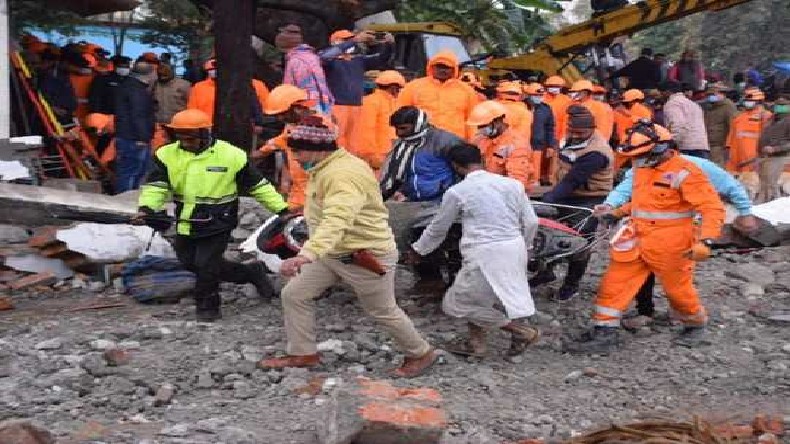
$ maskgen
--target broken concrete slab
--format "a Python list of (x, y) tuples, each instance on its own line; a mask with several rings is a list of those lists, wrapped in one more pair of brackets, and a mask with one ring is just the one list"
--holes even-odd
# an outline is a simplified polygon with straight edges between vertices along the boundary
[(4, 265), (15, 270), (24, 272), (33, 273), (49, 272), (53, 274), (59, 279), (66, 279), (74, 276), (74, 271), (69, 268), (64, 261), (57, 259), (49, 258), (34, 254), (26, 254), (28, 255), (13, 256), (7, 257), (4, 262)]
[(61, 215), (78, 213), (103, 214), (121, 216), (131, 216), (136, 213), (137, 205), (137, 193), (127, 193), (117, 196), (110, 196), (33, 186), (4, 183), (0, 183), (0, 208), (13, 208), (14, 211), (0, 212), (0, 223), (7, 223), (26, 226), (61, 225), (72, 223)]
[(436, 390), (428, 388), (398, 388), (385, 381), (360, 378), (342, 381), (331, 390), (330, 399), (317, 425), (317, 432), (320, 444), (392, 444), (408, 442), (428, 444), (439, 443), (448, 424), (447, 414), (442, 407), (443, 399)]

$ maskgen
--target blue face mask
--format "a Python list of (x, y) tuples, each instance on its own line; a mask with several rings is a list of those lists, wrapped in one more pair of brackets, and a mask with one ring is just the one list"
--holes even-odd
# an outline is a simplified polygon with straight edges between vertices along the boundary
[(714, 94), (712, 95), (707, 96), (707, 102), (712, 103), (717, 103), (722, 99), (717, 95)]
[(303, 161), (305, 162), (300, 162), (300, 166), (301, 166), (303, 170), (308, 171), (315, 167), (317, 163), (316, 161)]
[(529, 96), (529, 100), (534, 104), (539, 104), (543, 103), (543, 97), (541, 96)]

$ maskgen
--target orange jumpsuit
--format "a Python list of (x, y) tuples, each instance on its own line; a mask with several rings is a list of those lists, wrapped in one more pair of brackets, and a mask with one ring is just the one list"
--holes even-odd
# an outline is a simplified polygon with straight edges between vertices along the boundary
[(612, 109), (608, 104), (594, 100), (588, 97), (588, 98), (578, 103), (581, 105), (586, 107), (594, 116), (596, 125), (596, 130), (603, 136), (606, 141), (610, 141), (614, 127), (614, 113)]
[[(640, 119), (646, 118), (652, 120), (653, 116), (652, 111), (641, 103), (635, 103), (630, 110), (622, 106), (619, 107), (614, 110), (614, 122), (618, 140), (621, 145), (625, 141), (627, 136), (626, 131), (632, 127)], [(615, 170), (619, 170), (626, 161), (628, 159), (615, 151)]]
[(304, 208), (306, 197), (306, 189), (309, 178), (308, 173), (304, 170), (296, 159), (287, 143), (287, 135), (290, 130), (287, 124), (282, 133), (266, 142), (259, 150), (263, 153), (272, 154), (276, 151), (280, 150), (284, 152), (286, 156), (287, 166), (285, 173), (290, 180), (288, 185), (283, 181), (283, 189), (280, 191), (289, 193), (287, 201), (290, 209)]
[[(210, 116), (213, 122), (215, 104), (216, 88), (216, 81), (210, 78), (205, 80), (198, 82), (191, 88), (187, 104), (187, 109), (198, 109)], [(260, 80), (252, 79), (252, 85), (262, 110), (269, 93), (268, 88)]]
[[(472, 109), (479, 101), (478, 95), (475, 90), (466, 83), (457, 78), (459, 73), (459, 66), (457, 58), (451, 51), (442, 51), (429, 60), (426, 71), (429, 76), (415, 79), (406, 84), (397, 99), (398, 108), (405, 106), (414, 106), (427, 113), (430, 123), (439, 128), (453, 133), (464, 140), (471, 140), (474, 134), (474, 129), (465, 123)], [(453, 77), (443, 82), (437, 80), (431, 76), (432, 66), (439, 63), (456, 68)]]
[[(594, 323), (599, 326), (619, 327), (621, 317), (651, 272), (656, 275), (667, 293), (667, 297), (673, 310), (686, 325), (703, 325), (708, 318), (693, 285), (694, 261), (683, 256), (697, 240), (719, 237), (724, 220), (725, 211), (717, 193), (702, 170), (693, 163), (676, 154), (668, 160), (654, 168), (635, 168), (632, 201), (620, 208), (631, 216), (630, 223), (637, 240), (625, 249), (612, 249), (610, 265), (602, 280), (595, 304)], [(695, 226), (695, 214), (701, 215), (701, 226)], [(613, 245), (617, 247), (617, 241), (613, 238)]]
[(362, 106), (342, 105), (333, 104), (332, 109), (332, 114), (339, 131), (337, 143), (340, 147), (344, 148), (356, 156), (360, 157), (361, 151), (359, 145), (360, 136), (357, 127), (362, 116), (361, 112)]
[(396, 98), (389, 93), (381, 89), (376, 89), (374, 92), (364, 97), (362, 105), (362, 119), (356, 123), (361, 138), (358, 156), (367, 161), (374, 170), (380, 169), (386, 157), (389, 153), (396, 137), (394, 129), (389, 123), (390, 116), (396, 109)]
[(532, 152), (529, 139), (509, 128), (495, 139), (482, 136), (474, 137), (473, 143), (480, 149), (487, 171), (513, 178), (521, 182), (528, 191), (535, 180), (535, 172), (532, 165)]
[(499, 99), (496, 101), (505, 106), (507, 110), (505, 121), (511, 129), (521, 135), (525, 136), (527, 140), (531, 140), (533, 117), (532, 113), (523, 102), (517, 101)]
[(94, 78), (94, 74), (85, 75), (76, 73), (69, 74), (69, 78), (77, 100), (77, 107), (74, 115), (79, 119), (80, 122), (83, 122), (85, 118), (90, 112), (88, 100), (90, 88), (90, 86)]
[(772, 113), (760, 107), (758, 107), (752, 110), (745, 111), (737, 115), (732, 121), (726, 143), (729, 150), (729, 159), (726, 166), (727, 171), (738, 173), (739, 172), (756, 171), (756, 162), (752, 162), (747, 165), (742, 163), (758, 158), (758, 144), (760, 136), (764, 128), (769, 125), (772, 118)]
[(567, 109), (573, 102), (567, 95), (561, 94), (553, 95), (549, 93), (544, 94), (544, 103), (548, 104), (551, 107), (555, 122), (555, 136), (558, 143), (565, 138), (567, 126)]

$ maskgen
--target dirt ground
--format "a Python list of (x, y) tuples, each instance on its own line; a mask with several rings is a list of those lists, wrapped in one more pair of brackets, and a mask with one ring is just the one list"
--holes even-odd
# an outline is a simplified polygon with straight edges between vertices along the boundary
[[(265, 371), (254, 368), (256, 360), (283, 351), (285, 343), (279, 299), (272, 304), (261, 303), (250, 288), (228, 285), (224, 287), (224, 320), (213, 325), (193, 323), (189, 300), (177, 305), (141, 305), (111, 291), (96, 293), (85, 290), (15, 296), (16, 310), (0, 313), (0, 419), (22, 417), (37, 420), (58, 435), (60, 443), (315, 443), (316, 419), (326, 399), (301, 392), (313, 377), (363, 375), (386, 379), (386, 371), (401, 359), (391, 342), (360, 309), (353, 296), (340, 288), (318, 302), (319, 341), (336, 339), (342, 342), (323, 354), (322, 367), (312, 370)], [(550, 300), (551, 286), (533, 291), (540, 312), (530, 320), (543, 331), (543, 340), (518, 358), (505, 359), (506, 336), (496, 335), (488, 358), (469, 360), (449, 356), (428, 375), (396, 385), (436, 387), (444, 397), (451, 424), (445, 435), (445, 443), (497, 443), (526, 438), (560, 439), (596, 426), (643, 417), (689, 418), (693, 413), (714, 419), (753, 418), (758, 411), (790, 416), (790, 326), (765, 319), (762, 315), (777, 310), (790, 310), (790, 247), (741, 254), (722, 254), (698, 267), (697, 282), (711, 316), (710, 331), (712, 345), (696, 349), (678, 348), (669, 343), (679, 328), (666, 324), (646, 328), (634, 334), (624, 332), (625, 346), (612, 356), (575, 356), (562, 353), (561, 339), (587, 326), (594, 291), (606, 262), (595, 258), (578, 299), (563, 304)], [(437, 303), (410, 292), (412, 275), (404, 269), (398, 276), (399, 301), (421, 331), (437, 344), (463, 332), (463, 325), (442, 315)], [(102, 350), (109, 347), (127, 350), (129, 361), (123, 365), (107, 367)], [(172, 400), (159, 405), (154, 395), (166, 383), (176, 390)], [(124, 307), (73, 311), (93, 304), (125, 302)], [(662, 297), (658, 306), (667, 310)]]

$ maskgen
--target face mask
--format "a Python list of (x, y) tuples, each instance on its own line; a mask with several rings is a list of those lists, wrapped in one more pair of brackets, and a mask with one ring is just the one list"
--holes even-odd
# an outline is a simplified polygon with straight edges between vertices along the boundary
[(736, 85), (740, 88), (743, 89), (746, 87), (746, 82), (741, 82)]
[(208, 75), (209, 78), (213, 78), (212, 79), (217, 77), (217, 70), (215, 69), (213, 70), (209, 70), (207, 71)]
[(744, 101), (743, 104), (744, 108), (747, 109), (754, 109), (756, 106), (756, 102), (754, 101)]
[(778, 115), (782, 113), (782, 115), (790, 113), (790, 105), (774, 105), (773, 110), (774, 113)]
[(81, 75), (89, 75), (92, 73), (92, 69), (90, 68), (81, 68), (80, 67), (79, 72)]
[(305, 162), (300, 162), (300, 166), (301, 166), (303, 170), (308, 171), (312, 169), (316, 166), (317, 162), (315, 161), (303, 161)]
[(550, 93), (556, 95), (561, 93), (561, 88), (559, 87), (550, 87), (545, 90)]
[(581, 93), (579, 92), (570, 92), (569, 95), (570, 99), (574, 101), (580, 101), (581, 97)]
[(534, 104), (539, 104), (543, 102), (543, 97), (541, 96), (529, 96), (529, 100)]
[(593, 98), (594, 100), (603, 102), (604, 100), (605, 102), (605, 96), (603, 95), (594, 95)]
[(719, 96), (714, 94), (715, 95), (711, 95), (707, 96), (707, 102), (712, 103), (716, 103), (720, 101), (721, 99)]
[(130, 68), (126, 67), (119, 67), (115, 69), (115, 73), (119, 75), (120, 76), (128, 76), (130, 73)]

